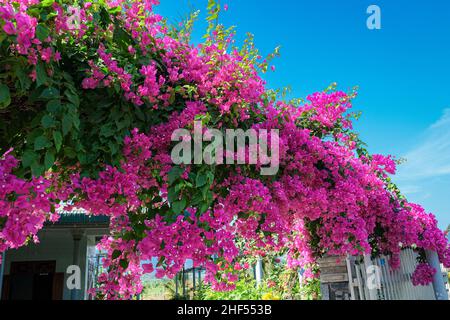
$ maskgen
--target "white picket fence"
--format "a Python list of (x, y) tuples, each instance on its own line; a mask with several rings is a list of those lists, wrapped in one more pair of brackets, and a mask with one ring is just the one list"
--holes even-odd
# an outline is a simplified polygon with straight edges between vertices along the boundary
[(406, 249), (401, 251), (401, 265), (400, 269), (393, 271), (389, 266), (387, 257), (383, 256), (373, 259), (367, 257), (347, 257), (347, 266), (350, 283), (351, 296), (352, 300), (435, 300), (435, 293), (432, 285), (424, 286), (412, 286), (411, 277), (417, 264), (417, 253), (410, 249)]

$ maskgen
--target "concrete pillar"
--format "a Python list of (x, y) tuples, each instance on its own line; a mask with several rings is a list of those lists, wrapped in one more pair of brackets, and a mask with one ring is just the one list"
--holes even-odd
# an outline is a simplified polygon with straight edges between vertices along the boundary
[[(72, 264), (80, 267), (80, 242), (82, 238), (83, 234), (83, 233), (78, 230), (74, 230), (72, 233), (73, 239), (73, 255)], [(71, 300), (75, 300), (79, 299), (79, 291), (81, 290), (73, 289), (71, 291)]]
[(437, 271), (434, 276), (433, 279), (433, 287), (435, 294), (436, 300), (448, 300), (449, 298), (445, 285), (444, 279), (443, 277), (439, 259), (437, 253), (433, 251), (427, 250), (426, 251), (426, 257), (428, 264), (432, 267)]
[(255, 270), (255, 277), (256, 283), (258, 286), (262, 283), (263, 277), (263, 272), (262, 259), (260, 258), (259, 257), (256, 263)]
[(2, 297), (2, 295), (3, 281), (5, 265), (6, 263), (6, 253), (4, 252), (3, 251), (2, 255), (0, 267), (0, 301)]

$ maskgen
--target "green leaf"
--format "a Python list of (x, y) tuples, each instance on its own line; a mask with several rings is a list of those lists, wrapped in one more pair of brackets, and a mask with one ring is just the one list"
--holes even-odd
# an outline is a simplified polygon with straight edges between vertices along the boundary
[(54, 99), (56, 100), (50, 100), (47, 104), (47, 111), (48, 111), (52, 113), (58, 113), (60, 111), (61, 107), (61, 103), (59, 99)]
[(206, 185), (201, 189), (202, 193), (204, 199), (207, 199), (210, 193), (211, 192), (210, 187), (209, 185)]
[(4, 84), (0, 84), (0, 109), (6, 108), (11, 102), (10, 92), (9, 87)]
[(194, 194), (191, 199), (191, 204), (192, 206), (196, 206), (203, 202), (203, 196), (201, 192), (198, 192)]
[(60, 93), (58, 89), (57, 88), (49, 87), (51, 88), (47, 88), (41, 93), (40, 98), (46, 99), (48, 100), (58, 98), (60, 95)]
[(100, 25), (104, 28), (106, 28), (111, 22), (110, 14), (108, 12), (104, 7), (101, 7), (99, 15), (100, 19)]
[(69, 90), (64, 91), (65, 95), (71, 103), (77, 107), (79, 107), (80, 102), (79, 97), (78, 95), (73, 93)]
[(199, 214), (202, 214), (206, 212), (209, 208), (209, 204), (205, 202), (203, 202), (200, 207), (199, 210)]
[(41, 62), (39, 62), (36, 67), (36, 83), (37, 87), (38, 87), (46, 83), (47, 83), (48, 79), (46, 70), (44, 64)]
[[(24, 91), (29, 89), (31, 85), (31, 80), (27, 73), (24, 71), (26, 70), (23, 66), (22, 64), (15, 64), (13, 68), (14, 73), (17, 78), (19, 81), (20, 89)], [(17, 83), (16, 86), (17, 87), (18, 87)]]
[(207, 182), (207, 175), (205, 173), (201, 172), (197, 174), (196, 179), (196, 187), (200, 187), (204, 186)]
[(127, 269), (129, 264), (129, 262), (127, 260), (123, 259), (122, 258), (119, 262), (120, 266), (124, 269)]
[(136, 107), (134, 108), (135, 114), (139, 120), (144, 121), (145, 121), (145, 115), (142, 111), (140, 107)]
[(213, 0), (208, 0), (207, 10), (211, 10), (216, 4), (217, 3)]
[(212, 185), (212, 184), (214, 181), (214, 173), (210, 171), (207, 174), (207, 181), (208, 185)]
[(165, 256), (161, 256), (158, 261), (157, 263), (157, 267), (162, 267), (165, 260)]
[(53, 137), (55, 144), (55, 145), (57, 152), (59, 152), (61, 148), (62, 144), (62, 140), (63, 140), (61, 133), (62, 132), (56, 131), (53, 132)]
[(37, 177), (42, 175), (43, 174), (45, 169), (44, 168), (43, 166), (36, 162), (33, 162), (31, 166), (31, 169), (33, 176)]
[(75, 116), (77, 117), (73, 117), (73, 125), (78, 131), (80, 127), (80, 121), (79, 117)]
[(112, 141), (109, 141), (108, 144), (108, 146), (111, 152), (111, 155), (114, 155), (118, 153), (119, 149), (118, 144)]
[(46, 114), (46, 115), (43, 116), (41, 120), (42, 127), (46, 129), (51, 127), (54, 126), (55, 122), (55, 121), (51, 116)]
[(122, 252), (121, 251), (116, 249), (116, 250), (113, 251), (112, 256), (112, 260), (114, 260), (121, 256)]
[(42, 24), (38, 24), (36, 28), (36, 35), (39, 40), (43, 42), (44, 41), (47, 39), (50, 33), (49, 29), (46, 26)]
[(83, 165), (87, 163), (87, 155), (84, 153), (78, 153), (77, 157), (81, 165)]
[(174, 213), (178, 215), (179, 214), (181, 214), (186, 207), (187, 203), (186, 199), (185, 198), (181, 198), (183, 199), (176, 201), (172, 203), (172, 208)]
[(47, 150), (46, 155), (45, 153), (45, 158), (44, 162), (45, 164), (45, 168), (48, 169), (52, 167), (55, 162), (55, 155), (53, 150)]
[(122, 50), (127, 50), (128, 46), (133, 43), (133, 39), (130, 34), (128, 34), (122, 26), (117, 23), (115, 25), (113, 36), (113, 42), (121, 47)]
[(76, 152), (73, 148), (69, 147), (66, 147), (64, 150), (64, 155), (70, 159), (75, 159), (77, 157), (77, 153)]
[(169, 103), (172, 104), (175, 102), (176, 94), (176, 92), (174, 91), (172, 91), (169, 98)]
[(71, 131), (73, 123), (72, 118), (73, 117), (69, 114), (65, 114), (63, 117), (62, 122), (62, 128), (63, 136), (65, 136)]
[(37, 154), (34, 152), (30, 150), (26, 150), (22, 156), (22, 165), (25, 167), (30, 167), (34, 161), (35, 162), (37, 159)]
[(172, 185), (176, 180), (180, 178), (180, 177), (184, 172), (185, 170), (182, 168), (178, 166), (174, 166), (170, 171), (168, 174), (169, 185)]
[(100, 135), (105, 137), (109, 137), (114, 135), (114, 131), (113, 130), (109, 124), (105, 124), (107, 125), (103, 125), (100, 129)]
[(54, 0), (41, 0), (43, 1), (39, 1), (41, 2), (39, 3), (41, 7), (48, 7), (52, 5), (54, 5), (52, 4), (56, 1)]
[(168, 192), (168, 199), (171, 203), (177, 200), (179, 196), (180, 192), (175, 190), (177, 189), (174, 187), (169, 187)]
[(43, 136), (40, 136), (36, 138), (34, 142), (34, 149), (37, 150), (41, 150), (51, 146), (52, 145), (51, 141), (48, 140), (47, 137)]

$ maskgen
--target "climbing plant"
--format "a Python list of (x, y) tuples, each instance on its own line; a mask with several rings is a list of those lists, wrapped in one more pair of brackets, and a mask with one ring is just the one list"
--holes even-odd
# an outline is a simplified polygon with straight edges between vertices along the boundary
[[(110, 216), (110, 232), (99, 245), (109, 254), (104, 264), (108, 271), (100, 276), (100, 299), (127, 299), (141, 291), (141, 273), (156, 272), (157, 277), (172, 277), (181, 270), (187, 258), (207, 270), (206, 280), (217, 291), (233, 290), (239, 279), (234, 261), (244, 253), (249, 256), (281, 251), (286, 254), (286, 268), (310, 268), (321, 255), (389, 254), (392, 268), (398, 268), (401, 247), (411, 247), (437, 251), (442, 262), (450, 266), (450, 247), (434, 216), (418, 205), (408, 202), (391, 180), (397, 162), (391, 157), (369, 153), (352, 128), (355, 115), (350, 111), (356, 92), (341, 92), (334, 86), (301, 99), (286, 101), (281, 91), (267, 90), (263, 77), (277, 51), (263, 59), (250, 38), (238, 47), (234, 40), (234, 30), (219, 24), (220, 4), (210, 0), (208, 6), (208, 28), (203, 44), (193, 45), (189, 39), (196, 13), (179, 26), (173, 26), (153, 11), (158, 0), (128, 1), (63, 1), (7, 0), (0, 3), (0, 253), (38, 240), (37, 234), (46, 221), (57, 222), (60, 209), (80, 208), (92, 215)], [(173, 131), (181, 128), (194, 132), (194, 120), (223, 132), (227, 129), (279, 130), (279, 170), (272, 176), (261, 176), (259, 170), (265, 163), (235, 165), (175, 164), (171, 158)], [(246, 239), (244, 248), (237, 245), (238, 239)], [(141, 264), (154, 258), (159, 262)]]

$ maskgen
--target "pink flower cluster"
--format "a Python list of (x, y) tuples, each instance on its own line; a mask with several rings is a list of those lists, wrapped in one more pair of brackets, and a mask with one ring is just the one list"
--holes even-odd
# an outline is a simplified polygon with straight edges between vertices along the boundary
[[(50, 46), (52, 39), (49, 35), (46, 39), (39, 39), (36, 30), (38, 23), (38, 19), (27, 13), (28, 6), (34, 5), (39, 3), (39, 1), (6, 1), (0, 8), (0, 19), (4, 21), (3, 30), (8, 36), (15, 38), (14, 44), (11, 47), (11, 51), (27, 56), (30, 65), (36, 65), (39, 57), (43, 62), (48, 63), (52, 61), (57, 62), (61, 59), (60, 52)], [(33, 71), (31, 75), (32, 79), (35, 80), (35, 72)], [(14, 2), (18, 2), (19, 6), (13, 6)]]
[(49, 194), (47, 190), (51, 185), (49, 181), (42, 177), (38, 178), (33, 178), (30, 182), (15, 176), (13, 172), (20, 162), (10, 154), (12, 149), (0, 157), (0, 252), (21, 247), (29, 240), (38, 242), (37, 233), (42, 227), (46, 220), (56, 221), (58, 218), (57, 214), (51, 214), (52, 208), (56, 207), (52, 204), (52, 194)]
[[(312, 111), (312, 115), (311, 120), (316, 121), (320, 123), (325, 127), (330, 128), (334, 126), (336, 122), (340, 120), (344, 120), (343, 116), (345, 112), (351, 107), (350, 98), (347, 94), (341, 91), (338, 91), (330, 93), (322, 92), (315, 93), (307, 97), (308, 103), (302, 108), (306, 111)], [(347, 121), (344, 121), (346, 126), (351, 126), (351, 123)]]
[(427, 263), (421, 263), (419, 264), (418, 264), (412, 276), (411, 280), (414, 286), (426, 286), (432, 283), (434, 275), (435, 275), (437, 271)]
[(33, 43), (40, 44), (39, 40), (35, 39), (35, 35), (36, 27), (38, 22), (37, 19), (32, 17), (26, 13), (27, 5), (35, 4), (40, 1), (25, 1), (29, 3), (24, 3), (20, 6), (18, 11), (14, 8), (12, 4), (7, 3), (0, 7), (0, 18), (5, 22), (3, 29), (7, 35), (16, 36), (16, 41), (17, 43), (14, 48), (16, 50), (21, 54), (27, 54)]

